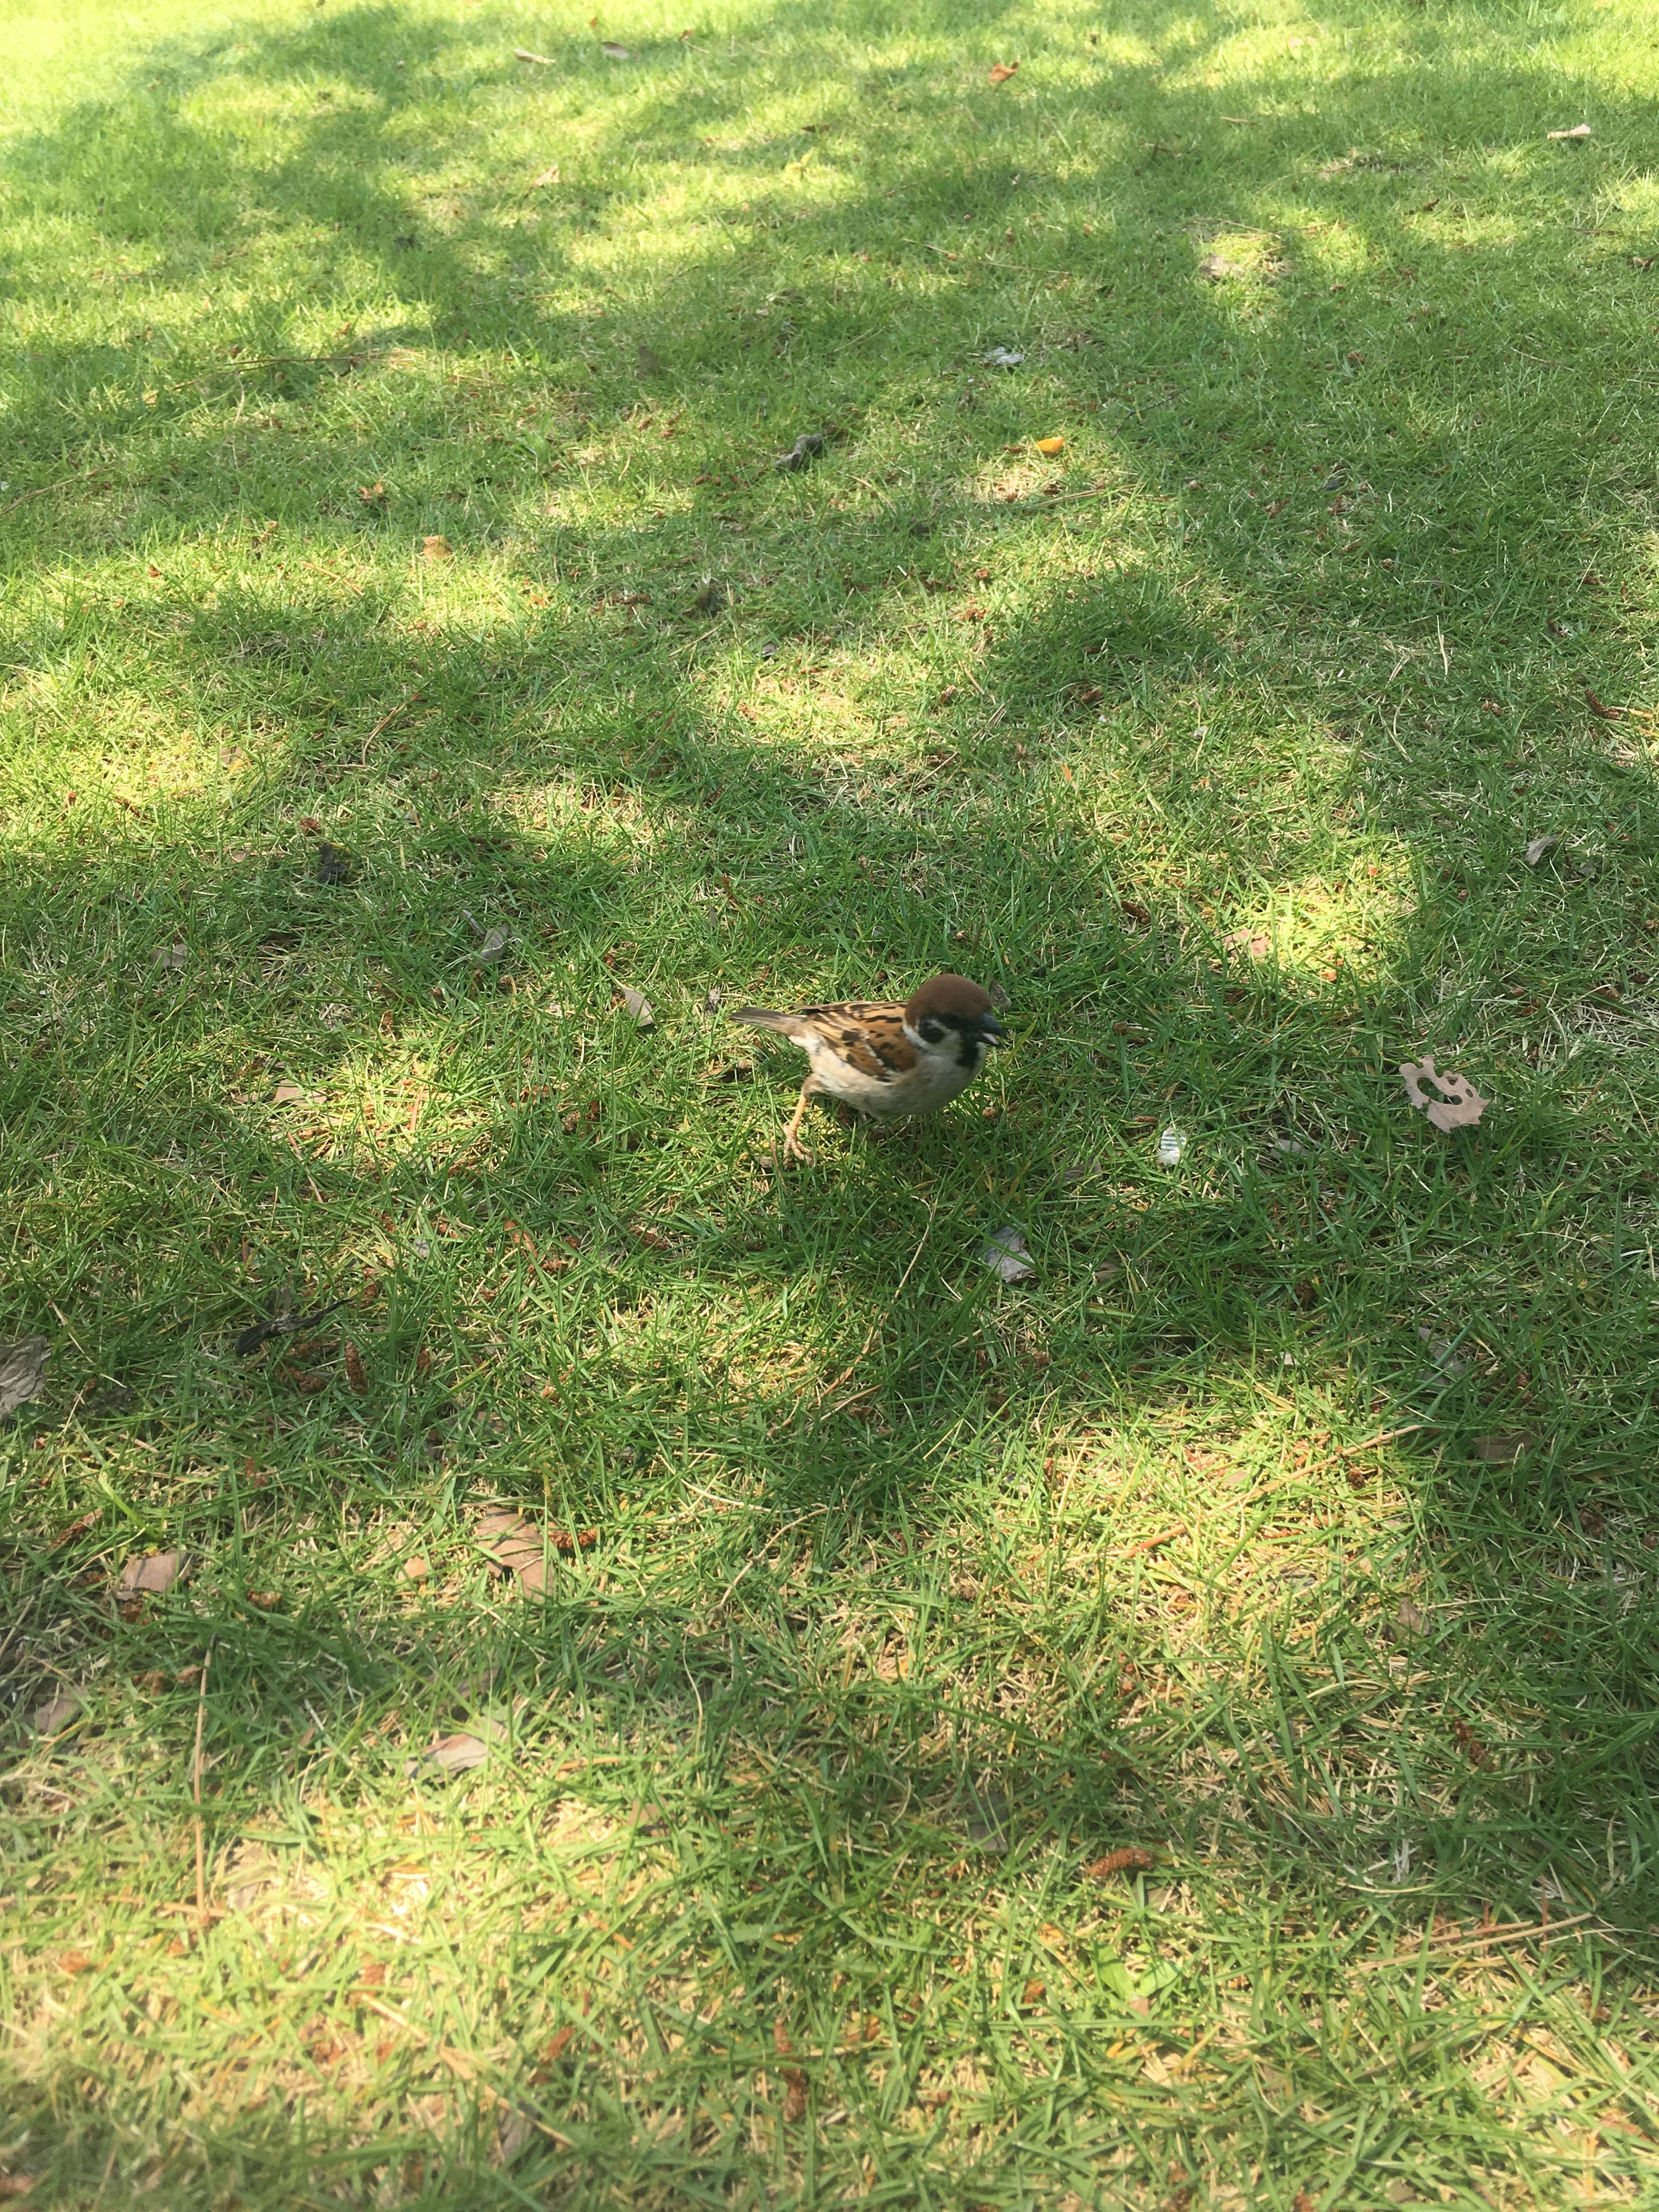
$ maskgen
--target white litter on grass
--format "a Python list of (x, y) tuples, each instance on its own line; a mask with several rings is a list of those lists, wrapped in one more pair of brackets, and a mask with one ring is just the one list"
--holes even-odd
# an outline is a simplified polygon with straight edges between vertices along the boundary
[(1035, 1264), (1026, 1256), (1029, 1249), (1023, 1231), (1013, 1225), (1006, 1225), (993, 1232), (981, 1254), (982, 1259), (1004, 1283), (1017, 1283), (1036, 1274)]
[(1023, 364), (1025, 357), (1022, 353), (998, 345), (988, 350), (981, 356), (984, 364), (992, 368), (1012, 371)]
[(1173, 1169), (1180, 1164), (1184, 1148), (1184, 1140), (1181, 1131), (1173, 1124), (1164, 1128), (1158, 1141), (1158, 1158), (1160, 1164), (1167, 1169)]

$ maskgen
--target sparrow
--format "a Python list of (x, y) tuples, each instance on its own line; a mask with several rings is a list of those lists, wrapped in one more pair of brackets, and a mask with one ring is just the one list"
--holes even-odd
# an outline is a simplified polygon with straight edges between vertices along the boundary
[(812, 1006), (786, 1013), (750, 1007), (734, 1011), (731, 1019), (785, 1036), (807, 1052), (810, 1066), (785, 1134), (784, 1157), (807, 1160), (798, 1135), (808, 1102), (815, 1094), (827, 1094), (876, 1116), (893, 1117), (934, 1113), (967, 1088), (978, 1075), (992, 1047), (1006, 1040), (986, 990), (963, 976), (943, 973), (923, 984), (904, 1003), (853, 1002)]

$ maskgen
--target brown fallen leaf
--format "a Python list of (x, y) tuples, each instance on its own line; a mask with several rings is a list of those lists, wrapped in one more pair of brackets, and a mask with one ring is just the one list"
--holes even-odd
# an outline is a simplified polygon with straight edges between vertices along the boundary
[(433, 533), (423, 537), (422, 546), (422, 556), (429, 562), (440, 562), (450, 560), (453, 556), (452, 548), (446, 536), (441, 533)]
[(1400, 1602), (1391, 1625), (1414, 1635), (1421, 1635), (1427, 1632), (1431, 1626), (1431, 1617), (1410, 1598), (1404, 1598)]
[(76, 1516), (48, 1544), (47, 1550), (54, 1551), (94, 1528), (103, 1519), (103, 1508), (97, 1508)]
[(35, 2177), (28, 2174), (18, 2173), (0, 2174), (0, 2199), (18, 2199), (27, 2195), (33, 2187)]
[(1624, 709), (1607, 705), (1600, 699), (1593, 690), (1585, 686), (1586, 702), (1592, 714), (1601, 719), (1612, 722), (1623, 719)]
[(302, 1102), (306, 1096), (303, 1087), (295, 1084), (285, 1083), (278, 1086), (273, 1096), (272, 1103), (277, 1106)]
[(1018, 71), (1019, 64), (1018, 61), (1006, 64), (1000, 63), (994, 64), (989, 73), (989, 82), (994, 86), (1000, 85), (1012, 78)]
[(311, 1371), (290, 1366), (283, 1366), (278, 1370), (282, 1377), (302, 1395), (312, 1396), (319, 1395), (327, 1388), (327, 1378)]
[(163, 1669), (154, 1668), (143, 1671), (134, 1677), (134, 1686), (152, 1695), (162, 1693), (172, 1686), (172, 1679)]
[(478, 1543), (494, 1563), (514, 1577), (520, 1589), (532, 1595), (544, 1594), (546, 1584), (546, 1551), (542, 1534), (536, 1526), (512, 1510), (498, 1509), (482, 1513), (476, 1526)]
[(808, 2104), (807, 2080), (804, 2072), (797, 2068), (786, 2068), (782, 2069), (787, 2089), (782, 2117), (787, 2123), (798, 2122), (805, 2117)]
[(1119, 901), (1120, 910), (1126, 919), (1138, 927), (1144, 928), (1151, 927), (1152, 918), (1151, 912), (1143, 903), (1129, 899), (1122, 899)]
[[(1399, 1070), (1413, 1106), (1423, 1109), (1431, 1124), (1443, 1132), (1478, 1123), (1489, 1101), (1481, 1096), (1469, 1079), (1459, 1074), (1437, 1073), (1431, 1055), (1425, 1054), (1420, 1063), (1405, 1062)], [(1421, 1085), (1425, 1080), (1442, 1094), (1438, 1098), (1426, 1094)]]
[(405, 1761), (404, 1774), (410, 1778), (429, 1766), (447, 1777), (470, 1771), (483, 1763), (495, 1743), (506, 1741), (507, 1731), (498, 1723), (485, 1717), (475, 1721), (471, 1730), (458, 1732), (435, 1741), (422, 1753)]
[(70, 1723), (80, 1710), (82, 1701), (78, 1692), (71, 1691), (60, 1691), (37, 1707), (32, 1718), (35, 1734), (44, 1736), (54, 1735)]
[(1474, 1764), (1483, 1768), (1492, 1765), (1492, 1756), (1489, 1749), (1471, 1728), (1460, 1718), (1454, 1717), (1452, 1723), (1453, 1733), (1461, 1747)]
[(175, 1550), (151, 1555), (134, 1555), (124, 1565), (118, 1583), (118, 1596), (127, 1600), (141, 1593), (163, 1595), (170, 1591), (180, 1576), (184, 1558), (182, 1551)]
[(1039, 1979), (1030, 1979), (1024, 1986), (1021, 2001), (1024, 2006), (1034, 2006), (1042, 2002), (1046, 1996), (1046, 1984)]
[(544, 188), (560, 181), (559, 165), (555, 161), (532, 180), (532, 188)]
[(268, 1612), (279, 1609), (283, 1602), (282, 1592), (277, 1591), (247, 1592), (247, 1602), (259, 1610)]
[(45, 1336), (31, 1335), (0, 1347), (0, 1421), (9, 1417), (21, 1405), (40, 1396), (46, 1368), (52, 1356), (48, 1341)]
[(298, 826), (303, 834), (312, 836), (320, 836), (322, 825), (320, 820), (314, 816), (307, 815), (301, 818)]
[(1108, 1853), (1083, 1869), (1090, 1878), (1099, 1880), (1107, 1879), (1121, 1873), (1143, 1873), (1152, 1870), (1155, 1863), (1153, 1852), (1143, 1847), (1126, 1846)]
[(1268, 935), (1246, 928), (1240, 928), (1227, 934), (1223, 939), (1224, 949), (1246, 954), (1253, 959), (1265, 958), (1273, 948)]
[(84, 1952), (70, 1949), (60, 1954), (58, 1963), (61, 1972), (72, 1977), (88, 1972), (94, 1962)]
[(349, 1387), (356, 1395), (368, 1395), (370, 1387), (360, 1351), (354, 1342), (348, 1340), (344, 1346), (343, 1358), (344, 1371)]
[(1052, 457), (1064, 451), (1065, 439), (1060, 436), (1052, 436), (1035, 441), (1035, 450), (1046, 456)]
[(430, 1566), (427, 1559), (422, 1557), (411, 1557), (404, 1561), (402, 1572), (408, 1581), (417, 1583), (428, 1579), (430, 1576)]

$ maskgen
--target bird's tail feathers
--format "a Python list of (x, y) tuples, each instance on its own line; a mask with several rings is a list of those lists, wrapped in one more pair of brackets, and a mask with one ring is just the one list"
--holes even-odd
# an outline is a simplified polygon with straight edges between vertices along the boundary
[(769, 1030), (786, 1036), (794, 1037), (799, 1026), (799, 1017), (793, 1014), (755, 1008), (744, 1008), (733, 1011), (729, 1018), (733, 1022)]

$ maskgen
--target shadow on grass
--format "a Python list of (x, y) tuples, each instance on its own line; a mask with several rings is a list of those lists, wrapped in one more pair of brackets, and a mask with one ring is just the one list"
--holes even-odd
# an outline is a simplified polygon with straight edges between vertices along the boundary
[[(1434, 1905), (1524, 1913), (1562, 1861), (1651, 1832), (1643, 1481), (1652, 1300), (1620, 1247), (1627, 1161), (1601, 1156), (1559, 1099), (1559, 1066), (1510, 1065), (1516, 1109), (1453, 1145), (1376, 1107), (1392, 1064), (1427, 1033), (1447, 1045), (1502, 971), (1518, 933), (1564, 915), (1573, 945), (1616, 945), (1641, 886), (1604, 878), (1597, 913), (1518, 866), (1498, 696), (1603, 812), (1653, 820), (1647, 771), (1593, 748), (1560, 703), (1587, 663), (1537, 608), (1611, 605), (1568, 548), (1517, 579), (1483, 471), (1499, 446), (1471, 451), (1443, 305), (1354, 363), (1306, 243), (1306, 269), (1208, 282), (1195, 273), (1220, 179), (1241, 195), (1238, 234), (1282, 236), (1284, 192), (1391, 264), (1409, 237), (1412, 297), (1492, 272), (1499, 248), (1437, 246), (1335, 142), (1369, 128), (1381, 90), (1401, 137), (1500, 112), (1538, 137), (1540, 78), (1495, 68), (1478, 105), (1453, 87), (1380, 71), (1332, 97), (1349, 115), (1284, 122), (1262, 156), (1206, 161), (1209, 94), (1125, 68), (1102, 94), (1157, 110), (1154, 158), (1125, 128), (1119, 230), (1087, 271), (1040, 301), (889, 297), (929, 257), (899, 225), (989, 218), (987, 187), (896, 142), (817, 222), (836, 249), (790, 341), (738, 339), (709, 304), (723, 249), (661, 271), (628, 313), (682, 335), (680, 392), (775, 397), (778, 416), (850, 434), (814, 477), (756, 499), (723, 538), (732, 483), (647, 521), (544, 512), (523, 447), (464, 441), (451, 475), (411, 505), (367, 507), (354, 488), (362, 443), (246, 464), (203, 399), (248, 380), (169, 333), (179, 351), (167, 401), (103, 428), (166, 432), (166, 501), (114, 488), (70, 519), (56, 606), (22, 619), (12, 656), (39, 677), (83, 672), (89, 647), (185, 728), (252, 748), (248, 798), (158, 799), (120, 839), (89, 830), (7, 860), (8, 936), (41, 1030), (11, 1065), (2, 1106), (37, 1224), (72, 1154), (84, 1212), (39, 1226), (15, 1281), (21, 1324), (58, 1346), (57, 1394), (117, 1380), (137, 1395), (114, 1428), (87, 1415), (94, 1463), (124, 1427), (155, 1463), (106, 1509), (134, 1548), (165, 1534), (201, 1553), (196, 1604), (112, 1622), (97, 1533), (27, 1594), (20, 1688), (99, 1650), (113, 1674), (170, 1675), (216, 1638), (211, 1865), (258, 1894), (211, 1938), (319, 1989), (331, 2058), (296, 2014), (282, 2100), (224, 2125), (208, 2165), (255, 2186), (517, 2200), (714, 2191), (757, 2171), (757, 2091), (744, 2112), (698, 2116), (702, 2079), (781, 2063), (771, 2022), (839, 2052), (884, 2016), (885, 2049), (933, 2003), (932, 1950), (906, 1950), (966, 1882), (997, 1897), (1073, 1886), (1083, 1861), (1128, 1838), (1212, 1868), (1231, 1856), (1334, 1923), (1408, 1839), (1434, 1871)], [(534, 345), (533, 391), (576, 416), (637, 394), (574, 312), (532, 313), (509, 289), (501, 221), (414, 216), (395, 178), (407, 77), (440, 65), (453, 34), (363, 9), (295, 37), (145, 61), (160, 95), (84, 110), (12, 158), (61, 216), (197, 226), (199, 276), (251, 198), (285, 221), (343, 225), (404, 307), (382, 341), (462, 332), (511, 390), (510, 347)], [(408, 1742), (483, 1709), (520, 1733), (543, 1805), (547, 1763), (565, 1758), (592, 1822), (609, 1917), (526, 1928), (477, 2075), (550, 2132), (510, 2182), (499, 2104), (471, 2107), (450, 2151), (303, 2133), (305, 2068), (361, 2067), (372, 2083), (372, 2009), (348, 2002), (356, 1954), (302, 1966), (314, 1879), (328, 1894), (319, 1792), (396, 1780)], [(1289, 1358), (1365, 1434), (1409, 1427), (1443, 1447), (1415, 1461), (1415, 1519), (1330, 1568), (1325, 1612), (1299, 1649), (1296, 1585), (1260, 1601), (1226, 1692), (1182, 1693), (1161, 1652), (1171, 1599), (1113, 1554), (1110, 1491), (1086, 1547), (1096, 1596), (1036, 1595), (1026, 1547), (1049, 1514), (1068, 1583), (1086, 1571), (1065, 1492), (1151, 1415), (1221, 1407), (1224, 1442)], [(1008, 988), (1024, 1037), (999, 1120), (965, 1109), (912, 1148), (824, 1131), (824, 1173), (784, 1182), (766, 1170), (769, 1126), (699, 1009), (709, 978), (782, 998), (898, 981), (948, 960)], [(1015, 381), (972, 357), (1005, 332), (1060, 366), (1121, 457), (1180, 504), (1174, 545), (1140, 519), (1073, 543), (1045, 603), (976, 624), (988, 640), (949, 707), (908, 702), (937, 758), (897, 743), (810, 757), (767, 737), (756, 678), (809, 689), (828, 654), (969, 599), (1015, 536), (1078, 510), (994, 483), (1010, 436), (1030, 437)], [(1250, 702), (1316, 630), (1327, 680), (1298, 679), (1291, 714), (1327, 813), (1377, 821), (1378, 850), (1420, 780), (1457, 768), (1466, 812), (1455, 867), (1414, 860), (1385, 951), (1327, 979), (1292, 951), (1255, 959), (1227, 944), (1340, 856), (1316, 823), (1292, 837), (1229, 803), (1283, 763)], [(488, 1492), (605, 1528), (605, 1547), (532, 1620), (491, 1613), (465, 1569), (447, 1620), (325, 1586), (267, 1618), (256, 1604), (278, 1529), (346, 1546), (339, 1494), (389, 1514), (448, 1512)], [(224, 587), (210, 606), (190, 579), (191, 538), (276, 513), (331, 550), (378, 548), (386, 533), (505, 541), (532, 577), (584, 562), (596, 589), (643, 586), (650, 610), (528, 610), (423, 632), (384, 580), (349, 596), (293, 572)], [(1382, 1761), (1358, 1723), (1332, 1735), (1327, 1671), (1379, 1662), (1391, 1558), (1437, 1550), (1449, 1596), (1438, 1626), (1387, 1631), (1409, 1653), (1421, 1768)], [(972, 459), (873, 513), (840, 505), (878, 445), (884, 378), (908, 402), (919, 353), (976, 428)], [(250, 173), (187, 112), (216, 73), (279, 89), (336, 71), (377, 106), (301, 119), (292, 152)], [(338, 1339), (252, 1373), (228, 1350), (236, 1329), (289, 1291), (301, 1304), (377, 1277), (363, 1403), (337, 1370)], [(58, 1849), (120, 1805), (115, 1769), (40, 1753), (13, 1788), (20, 1849)], [(37, 343), (20, 448), (61, 441), (65, 396), (143, 383), (153, 348), (84, 358)], [(1102, 2051), (1160, 1994), (1120, 1959), (1091, 1958), (1068, 2051), (1135, 2127)], [(641, 1488), (697, 1529), (682, 1587), (605, 1588), (628, 1494)], [(1011, 2077), (1030, 1960), (975, 1972), (947, 2026), (957, 2046), (997, 2052)], [(1565, 1189), (1613, 1224), (1591, 1313), (1567, 1299), (1536, 1192)], [(696, 1318), (712, 1297), (810, 1339), (812, 1392)], [(605, 153), (747, 99), (642, 78)], [(55, 2081), (36, 2122), (89, 2183), (108, 2147), (96, 2094)], [(114, 621), (71, 559), (138, 546), (161, 570)], [(1279, 532), (1256, 485), (1288, 390), (1322, 416), (1276, 493)], [(1105, 827), (1150, 805), (1188, 859), (1146, 880)], [(647, 1973), (612, 1940), (635, 1874), (667, 1883)], [(1038, 2158), (1029, 2144), (942, 2153), (951, 2184), (990, 2191)], [(403, 1071), (390, 1140), (338, 1108), (377, 1058)], [(316, 881), (302, 810), (347, 809), (352, 880)], [(988, 1230), (1018, 1218), (1041, 1273), (1018, 1298), (979, 1260)], [(781, 131), (724, 159), (785, 220)], [(1203, 1181), (1170, 1184), (1146, 1157), (1175, 1113), (1200, 1142)], [(1449, 497), (1425, 530), (1389, 519), (1390, 495), (1449, 470)], [(1369, 1898), (1343, 1941), (1393, 1943), (1421, 1907)], [(1291, 2100), (1238, 2130), (1279, 2161), (1304, 2141)], [(1048, 1672), (1022, 1684), (975, 1644), (998, 1620)], [(1491, 386), (1518, 444), (1562, 390)], [(1094, 204), (1098, 179), (1025, 175), (1022, 203)], [(683, 1103), (730, 1174), (719, 1193), (676, 1144)], [(194, 1708), (181, 1692), (132, 1725), (183, 1752)], [(1561, 309), (1506, 310), (1514, 348), (1560, 343)], [(741, 568), (733, 605), (705, 618), (690, 601), (704, 567)], [(1470, 1457), (1476, 1438), (1523, 1428), (1540, 1439), (1514, 1468)], [(607, 1010), (636, 981), (659, 1004), (659, 1030), (634, 1035)], [(1362, 647), (1414, 655), (1401, 690), (1351, 672)], [(1471, 1758), (1466, 1712), (1510, 1714), (1503, 1754)], [(244, 342), (270, 355), (311, 340), (263, 310)], [(422, 392), (404, 428), (412, 465), (444, 411)], [(262, 372), (290, 400), (329, 387), (302, 362)], [(512, 1786), (491, 1771), (463, 1786), (506, 1827)], [(820, 108), (930, 80), (872, 70)], [(740, 2021), (709, 2022), (679, 1984), (730, 1992)], [(682, 2131), (649, 2139), (638, 2111), (685, 2097)], [(268, 1821), (272, 1880), (227, 1854)], [(873, 315), (890, 335), (869, 371), (844, 349)], [(1288, 99), (1295, 79), (1234, 82), (1242, 105)], [(1635, 1852), (1614, 1923), (1650, 1910)], [(481, 932), (515, 946), (504, 979), (476, 962)], [(744, 240), (744, 283), (764, 281), (773, 233)], [(787, 439), (740, 437), (745, 480)], [(569, 251), (543, 236), (539, 279), (569, 277)], [(419, 1139), (422, 1101), (447, 1093), (440, 1139)], [(1462, 1328), (1436, 1273), (1466, 1271)]]

